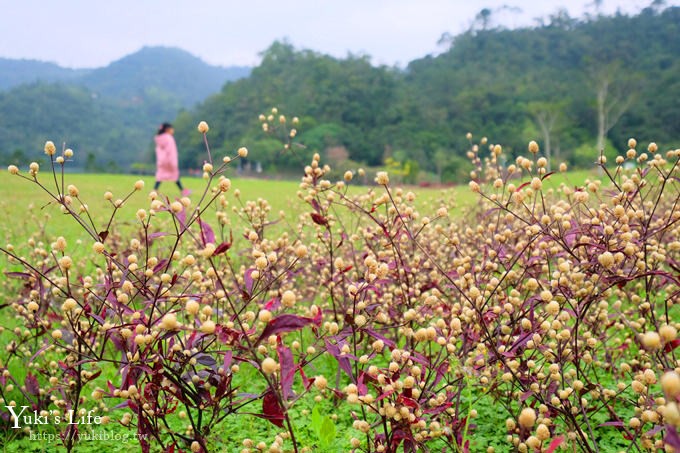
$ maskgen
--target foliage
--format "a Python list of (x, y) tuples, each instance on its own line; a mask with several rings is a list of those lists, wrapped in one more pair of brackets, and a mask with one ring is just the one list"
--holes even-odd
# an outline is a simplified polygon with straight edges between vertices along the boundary
[[(588, 452), (630, 445), (637, 450), (680, 446), (680, 376), (677, 369), (680, 238), (679, 150), (660, 151), (654, 142), (644, 151), (630, 138), (627, 151), (599, 168), (606, 179), (549, 188), (552, 175), (535, 141), (529, 144), (530, 157), (504, 158), (501, 145), (480, 146), (468, 134), (472, 179), (469, 186), (479, 202), (458, 220), (449, 216), (452, 200), (442, 198), (421, 210), (415, 206), (416, 193), (392, 186), (388, 172), (377, 172), (374, 186), (350, 192), (356, 173), (348, 171), (340, 182), (326, 179), (331, 169), (315, 153), (304, 170), (297, 194), (305, 212), (290, 225), (278, 225), (267, 200), (245, 201), (223, 174), (237, 158), (253, 158), (245, 147), (218, 160), (209, 144), (207, 123), (197, 126), (205, 145), (205, 189), (192, 198), (174, 200), (151, 191), (148, 204), (129, 219), (116, 219), (143, 187), (141, 180), (123, 197), (105, 194), (110, 211), (102, 227), (63, 170), (74, 152), (45, 143), (49, 171), (45, 178), (35, 162), (26, 173), (11, 165), (8, 173), (36, 186), (89, 236), (82, 254), (62, 237), (48, 238), (44, 233), (0, 248), (7, 259), (4, 343), (1, 359), (0, 395), (5, 403), (1, 425), (15, 437), (14, 424), (31, 425), (30, 419), (10, 417), (24, 409), (49, 417), (96, 417), (137, 435), (141, 449), (211, 451), (222, 442), (218, 429), (228, 420), (258, 420), (276, 430), (272, 441), (255, 426), (239, 440), (245, 451), (275, 451), (341, 447), (359, 452), (474, 451), (491, 445), (522, 451), (554, 451), (559, 447)], [(296, 121), (273, 109), (259, 118), (260, 128), (290, 153), (298, 137)], [(66, 450), (74, 450), (83, 425), (52, 424)], [(489, 439), (490, 426), (482, 417), (490, 407), (505, 418), (505, 436)], [(333, 418), (314, 405), (325, 400), (340, 408)], [(302, 428), (294, 419), (303, 411), (310, 416), (310, 425)]]
[[(146, 47), (103, 68), (84, 70), (70, 70), (46, 63), (0, 59), (0, 89), (8, 89), (0, 92), (0, 157), (7, 163), (19, 163), (10, 155), (16, 148), (28, 152), (39, 149), (47, 138), (68, 143), (72, 146), (92, 154), (92, 167), (112, 171), (128, 170), (133, 163), (153, 163), (152, 138), (161, 122), (173, 119), (181, 108), (189, 108), (210, 94), (219, 90), (224, 83), (247, 75), (250, 69), (238, 67), (224, 68), (208, 65), (192, 55), (178, 49), (158, 47)], [(33, 135), (24, 134), (28, 129), (34, 131)], [(109, 164), (115, 161), (115, 169)]]
[[(662, 146), (677, 146), (679, 111), (672, 101), (678, 96), (677, 69), (680, 52), (677, 41), (680, 7), (671, 7), (661, 11), (649, 7), (636, 16), (621, 15), (589, 17), (579, 20), (562, 14), (551, 17), (538, 27), (513, 30), (498, 28), (473, 29), (452, 39), (448, 51), (411, 62), (405, 70), (371, 65), (367, 57), (334, 58), (307, 50), (297, 50), (285, 42), (275, 42), (264, 52), (261, 65), (253, 70), (251, 77), (231, 84), (192, 111), (179, 134), (180, 148), (197, 149), (198, 144), (188, 131), (203, 117), (215, 118), (219, 124), (228, 124), (215, 139), (219, 145), (240, 142), (257, 127), (253, 117), (272, 103), (292, 111), (305, 111), (319, 123), (305, 126), (301, 140), (323, 155), (324, 147), (342, 145), (348, 150), (350, 159), (368, 165), (385, 165), (392, 149), (404, 150), (424, 170), (442, 176), (435, 154), (441, 150), (464, 159), (467, 143), (460, 138), (469, 130), (484, 130), (494, 141), (503, 143), (511, 159), (515, 158), (529, 140), (539, 138), (550, 159), (589, 163), (597, 159), (597, 151), (588, 159), (574, 158), (573, 151), (584, 142), (595, 142), (598, 131), (597, 96), (602, 80), (609, 80), (609, 95), (604, 105), (610, 107), (617, 101), (625, 106), (619, 119), (613, 111), (606, 126), (608, 139), (618, 148), (624, 147), (627, 133), (657, 139)], [(636, 96), (620, 100), (617, 90)], [(453, 167), (447, 174), (462, 180)]]
[[(660, 8), (655, 4), (635, 15), (570, 17), (563, 12), (542, 19), (536, 27), (509, 30), (494, 26), (493, 10), (482, 10), (474, 27), (455, 37), (442, 38), (449, 47), (441, 54), (412, 61), (403, 69), (372, 65), (369, 56), (335, 58), (307, 50), (297, 50), (287, 42), (275, 42), (263, 52), (261, 64), (250, 72), (247, 68), (213, 68), (177, 49), (145, 48), (102, 69), (61, 73), (50, 66), (32, 66), (31, 61), (11, 68), (13, 74), (40, 73), (42, 80), (24, 79), (26, 85), (0, 94), (0, 154), (6, 163), (17, 162), (16, 151), (29, 152), (50, 138), (93, 153), (93, 168), (110, 169), (111, 155), (124, 172), (134, 163), (153, 164), (152, 136), (160, 121), (175, 119), (182, 169), (201, 169), (203, 142), (191, 132), (201, 117), (221, 126), (211, 141), (216, 148), (234, 150), (246, 143), (263, 148), (261, 164), (267, 174), (287, 173), (310, 158), (304, 153), (298, 160), (275, 163), (267, 143), (252, 143), (260, 129), (255, 115), (272, 105), (308, 114), (300, 119), (309, 153), (325, 154), (328, 147), (346, 148), (350, 160), (368, 166), (382, 166), (395, 149), (408, 154), (398, 161), (415, 160), (420, 170), (443, 182), (464, 182), (461, 162), (469, 145), (461, 138), (469, 130), (484, 130), (494, 142), (503, 143), (510, 159), (516, 157), (530, 139), (539, 139), (549, 161), (565, 160), (582, 165), (597, 158), (573, 154), (584, 143), (603, 143), (607, 137), (616, 148), (623, 148), (628, 134), (658, 140), (661, 146), (675, 147), (680, 130), (680, 112), (675, 101), (680, 95), (680, 48), (677, 43), (680, 7)], [(443, 152), (452, 158), (443, 165), (434, 156)], [(30, 136), (22, 132), (28, 129), (38, 132)]]

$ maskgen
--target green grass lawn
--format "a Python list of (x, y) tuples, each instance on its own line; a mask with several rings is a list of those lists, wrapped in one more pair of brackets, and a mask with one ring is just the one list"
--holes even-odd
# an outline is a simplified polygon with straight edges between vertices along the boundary
[[(0, 208), (4, 211), (3, 246), (7, 243), (19, 244), (25, 241), (37, 230), (44, 227), (49, 238), (64, 236), (70, 244), (82, 239), (92, 241), (71, 218), (63, 215), (57, 205), (33, 182), (2, 172), (0, 176)], [(117, 217), (120, 221), (134, 223), (137, 209), (149, 207), (148, 192), (152, 190), (154, 179), (148, 176), (97, 174), (66, 174), (65, 185), (74, 184), (79, 188), (81, 199), (88, 205), (97, 229), (104, 229), (113, 209), (110, 203), (104, 199), (104, 192), (113, 192), (113, 199), (123, 198), (133, 191), (135, 181), (141, 179), (146, 183), (143, 190), (133, 194)], [(296, 196), (300, 182), (290, 181), (235, 178), (228, 194), (231, 204), (238, 204), (233, 194), (238, 188), (243, 202), (260, 198), (268, 200), (272, 208), (272, 216), (276, 217), (279, 211), (284, 211), (289, 222), (294, 225), (299, 214), (310, 211), (309, 207)], [(329, 399), (317, 404), (309, 398), (295, 406), (293, 417), (302, 445), (313, 445), (317, 443), (316, 434), (307, 424), (312, 408), (317, 407), (322, 416), (334, 415), (337, 419), (333, 422), (337, 428), (336, 439), (326, 451), (346, 451), (351, 437), (359, 434), (351, 428), (351, 408), (344, 406), (339, 411)], [(214, 446), (222, 451), (240, 451), (240, 441), (248, 436), (256, 440), (271, 440), (280, 430), (268, 423), (254, 417), (240, 416), (228, 419), (220, 428), (218, 435), (213, 438)], [(479, 197), (470, 191), (466, 183), (455, 187), (439, 188), (406, 187), (418, 195), (416, 204), (421, 211), (421, 215), (433, 216), (442, 199), (449, 205), (455, 201), (455, 209), (450, 212), (452, 217), (463, 215), (463, 208), (473, 206)], [(484, 421), (476, 432), (476, 447), (496, 446), (497, 451), (503, 451), (504, 417), (495, 410), (491, 399), (487, 398), (476, 405)], [(27, 436), (15, 438), (16, 432), (0, 433), (0, 445), (7, 451), (57, 451), (58, 441), (51, 444), (33, 441)], [(586, 170), (552, 175), (546, 184), (551, 187), (558, 187), (562, 182), (571, 186), (578, 185), (595, 174)], [(76, 451), (95, 451), (104, 448), (108, 451), (123, 451), (139, 447), (134, 440), (129, 443), (103, 442), (83, 443)], [(194, 192), (190, 197), (194, 203), (198, 203), (207, 183), (202, 179), (184, 177), (183, 184)], [(57, 190), (53, 175), (41, 171), (38, 179), (52, 191)], [(179, 191), (173, 183), (163, 183), (160, 191), (172, 199), (179, 196)], [(132, 434), (127, 429), (115, 424), (105, 428), (110, 434)], [(350, 193), (354, 194), (369, 190), (368, 186), (350, 186)], [(6, 319), (0, 325), (6, 328), (14, 327), (12, 319)], [(90, 253), (90, 246), (82, 246), (79, 253)], [(333, 375), (332, 370), (320, 370), (324, 374)], [(17, 370), (17, 378), (23, 381), (23, 374)], [(375, 186), (371, 190), (382, 191), (383, 187)]]
[[(0, 175), (0, 208), (4, 214), (3, 231), (5, 243), (25, 239), (34, 231), (46, 223), (48, 236), (63, 236), (69, 239), (86, 238), (81, 229), (72, 219), (65, 218), (54, 201), (34, 183), (2, 171)], [(81, 200), (87, 204), (98, 228), (105, 228), (112, 211), (111, 203), (104, 199), (104, 192), (112, 192), (114, 200), (127, 196), (133, 190), (134, 182), (140, 179), (145, 182), (144, 190), (133, 194), (116, 218), (133, 221), (137, 209), (149, 207), (148, 193), (153, 189), (154, 180), (152, 176), (109, 174), (65, 174), (64, 185), (74, 184), (79, 188)], [(296, 195), (299, 185), (299, 181), (239, 178), (232, 178), (232, 188), (228, 195), (233, 201), (235, 189), (241, 191), (241, 201), (264, 199), (270, 203), (273, 214), (283, 210), (289, 220), (308, 209)], [(437, 206), (437, 200), (445, 200), (449, 205), (453, 199), (458, 212), (462, 208), (472, 206), (478, 197), (468, 189), (467, 182), (457, 186), (440, 188), (406, 187), (418, 195), (416, 205), (422, 210), (421, 215), (432, 215)], [(563, 182), (572, 186), (582, 184), (584, 180), (595, 175), (592, 171), (580, 170), (563, 174), (557, 173), (546, 180), (547, 187), (558, 187)], [(199, 178), (183, 177), (183, 184), (193, 191), (192, 201), (198, 202), (207, 182)], [(51, 191), (56, 192), (57, 185), (52, 175), (46, 171), (40, 171), (38, 180)], [(179, 197), (179, 189), (172, 183), (164, 182), (158, 191), (172, 199)], [(368, 190), (368, 186), (350, 186), (350, 194)], [(53, 220), (45, 222), (46, 216)], [(61, 177), (56, 181), (61, 185)], [(373, 190), (383, 190), (380, 186)]]

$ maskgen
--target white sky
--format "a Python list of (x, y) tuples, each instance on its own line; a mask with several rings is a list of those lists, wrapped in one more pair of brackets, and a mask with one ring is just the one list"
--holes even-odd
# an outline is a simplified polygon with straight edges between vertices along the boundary
[[(482, 8), (497, 9), (496, 22), (510, 27), (534, 24), (537, 17), (545, 17), (565, 7), (572, 17), (581, 17), (586, 12), (595, 13), (592, 0), (363, 0), (296, 0), (290, 1), (240, 0), (194, 0), (0, 0), (0, 57), (44, 60), (75, 68), (104, 66), (147, 45), (176, 46), (188, 51), (209, 63), (219, 65), (258, 65), (260, 52), (267, 49), (273, 41), (286, 39), (298, 49), (309, 49), (341, 58), (350, 53), (371, 56), (372, 63), (405, 66), (409, 61), (442, 51), (437, 42), (444, 32), (456, 35), (467, 29)], [(636, 14), (653, 0), (602, 0), (601, 12), (611, 14), (618, 10), (627, 14)], [(499, 9), (504, 5), (520, 8), (521, 12)], [(680, 0), (666, 0), (666, 6), (679, 5)]]

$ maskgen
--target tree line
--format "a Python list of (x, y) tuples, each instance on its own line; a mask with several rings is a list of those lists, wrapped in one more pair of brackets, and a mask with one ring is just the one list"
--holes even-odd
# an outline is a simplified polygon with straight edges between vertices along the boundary
[[(493, 10), (482, 10), (472, 28), (456, 36), (442, 35), (443, 52), (417, 59), (404, 68), (373, 65), (369, 55), (350, 55), (340, 59), (278, 41), (263, 52), (261, 63), (244, 77), (224, 84), (221, 89), (193, 106), (184, 101), (186, 88), (195, 86), (174, 70), (178, 52), (150, 48), (107, 68), (109, 91), (66, 83), (32, 82), (0, 93), (0, 158), (7, 164), (23, 164), (36, 158), (45, 140), (63, 141), (77, 152), (76, 165), (88, 171), (154, 171), (153, 134), (161, 121), (175, 122), (182, 169), (200, 169), (204, 158), (202, 138), (194, 130), (201, 119), (211, 123), (210, 140), (213, 148), (233, 151), (242, 145), (250, 148), (251, 169), (261, 169), (265, 175), (296, 174), (315, 151), (324, 155), (339, 172), (359, 166), (385, 167), (405, 180), (464, 181), (468, 170), (465, 154), (470, 145), (465, 135), (471, 131), (474, 144), (488, 136), (487, 145), (501, 143), (510, 156), (524, 152), (529, 141), (536, 140), (551, 161), (566, 161), (577, 167), (590, 167), (602, 149), (610, 157), (625, 150), (628, 137), (657, 142), (661, 149), (680, 147), (680, 39), (680, 7), (663, 8), (658, 0), (635, 15), (592, 15), (577, 19), (560, 10), (533, 27), (514, 29), (493, 26)], [(272, 109), (300, 118), (297, 140), (305, 146), (283, 151), (280, 142), (264, 134), (258, 116)], [(151, 85), (140, 84), (149, 74), (148, 66), (159, 72)], [(196, 62), (193, 79), (208, 71)], [(181, 60), (188, 71), (192, 63), (188, 57)]]
[[(214, 147), (231, 150), (246, 144), (267, 173), (293, 171), (314, 152), (325, 153), (342, 167), (357, 164), (394, 167), (407, 175), (417, 171), (443, 181), (457, 181), (466, 173), (465, 151), (470, 147), (465, 135), (471, 131), (474, 141), (485, 135), (489, 143), (500, 143), (512, 154), (523, 153), (529, 140), (537, 140), (550, 160), (566, 161), (581, 168), (592, 165), (601, 150), (610, 156), (624, 151), (628, 137), (635, 136), (640, 142), (655, 141), (662, 147), (677, 147), (680, 143), (680, 107), (676, 104), (680, 94), (680, 8), (649, 6), (636, 15), (590, 16), (578, 20), (561, 11), (547, 18), (538, 26), (519, 29), (490, 28), (486, 20), (458, 36), (441, 38), (448, 48), (443, 53), (413, 61), (404, 69), (372, 65), (369, 56), (351, 55), (341, 59), (295, 47), (284, 41), (274, 42), (263, 54), (262, 63), (246, 78), (226, 84), (219, 93), (209, 97), (195, 109), (182, 111), (175, 121), (184, 167), (198, 167), (202, 161), (201, 138), (192, 132), (199, 120), (208, 120), (213, 126), (209, 136)], [(283, 153), (278, 142), (266, 138), (256, 117), (272, 107), (300, 116), (300, 141), (306, 148)]]

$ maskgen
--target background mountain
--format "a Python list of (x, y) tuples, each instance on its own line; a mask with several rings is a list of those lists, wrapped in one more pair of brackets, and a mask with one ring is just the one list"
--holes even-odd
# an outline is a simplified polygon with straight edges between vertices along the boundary
[[(465, 181), (467, 171), (465, 154), (471, 144), (465, 137), (470, 130), (474, 142), (486, 135), (489, 143), (500, 143), (512, 156), (525, 152), (528, 141), (534, 140), (556, 161), (567, 161), (573, 166), (592, 166), (602, 148), (609, 157), (624, 151), (629, 137), (636, 137), (640, 143), (656, 141), (662, 150), (680, 147), (680, 22), (680, 7), (647, 7), (636, 15), (593, 16), (577, 19), (560, 12), (544, 19), (540, 26), (518, 29), (488, 28), (489, 20), (481, 21), (465, 33), (444, 39), (450, 46), (441, 54), (412, 61), (405, 69), (373, 65), (369, 56), (351, 56), (340, 59), (280, 42), (273, 42), (256, 68), (215, 69), (178, 49), (147, 48), (104, 67), (53, 81), (34, 81), (0, 93), (0, 152), (5, 163), (22, 163), (39, 158), (44, 140), (64, 141), (81, 157), (75, 161), (85, 168), (126, 171), (144, 164), (153, 168), (152, 135), (159, 122), (174, 118), (182, 168), (200, 168), (204, 157), (203, 141), (195, 128), (199, 120), (209, 121), (211, 148), (228, 150), (248, 145), (251, 159), (258, 162), (267, 174), (297, 173), (315, 151), (325, 154), (339, 171), (359, 165), (385, 166), (408, 181)], [(274, 108), (301, 119), (298, 138), (305, 148), (282, 154), (280, 143), (264, 136), (258, 115)]]
[[(201, 148), (200, 137), (190, 133), (199, 120), (215, 121), (220, 126), (210, 130), (212, 146), (232, 149), (243, 144), (251, 147), (251, 159), (257, 159), (271, 172), (293, 171), (308, 161), (313, 151), (336, 157), (340, 148), (351, 161), (372, 165), (386, 165), (409, 180), (464, 181), (468, 171), (466, 153), (470, 146), (465, 134), (472, 131), (475, 142), (487, 135), (489, 143), (501, 143), (511, 156), (526, 152), (528, 141), (537, 139), (543, 152), (576, 166), (592, 167), (602, 148), (610, 158), (625, 151), (628, 137), (636, 137), (640, 143), (656, 141), (662, 150), (680, 147), (680, 26), (680, 7), (662, 9), (649, 7), (634, 16), (621, 15), (571, 18), (564, 11), (544, 19), (541, 26), (519, 29), (487, 28), (488, 20), (449, 40), (446, 52), (411, 62), (405, 70), (371, 65), (368, 57), (338, 59), (306, 50), (297, 50), (285, 42), (274, 43), (249, 77), (224, 86), (221, 92), (207, 99), (194, 110), (182, 113), (177, 120), (180, 149), (197, 151), (183, 154), (184, 166), (197, 166)], [(273, 143), (264, 139), (257, 116), (275, 106), (288, 115), (301, 116), (299, 140), (307, 149), (282, 155)]]
[(19, 85), (41, 81), (46, 82), (56, 82), (71, 81), (79, 79), (87, 74), (92, 70), (86, 69), (74, 69), (64, 68), (53, 63), (34, 60), (22, 59), (14, 59), (0, 58), (0, 91), (10, 89)]
[(162, 91), (184, 106), (191, 106), (220, 90), (226, 81), (234, 80), (247, 76), (251, 68), (234, 66), (226, 68), (208, 65), (198, 58), (187, 52), (177, 48), (159, 47), (144, 47), (139, 51), (114, 62), (106, 67), (96, 69), (85, 74), (79, 79), (79, 83), (89, 88), (94, 92), (106, 96), (124, 99), (133, 99), (157, 95)]
[(164, 121), (171, 121), (180, 110), (190, 108), (210, 94), (218, 91), (225, 83), (249, 75), (250, 67), (218, 67), (209, 65), (198, 58), (180, 49), (163, 47), (146, 47), (103, 68), (75, 70), (37, 61), (0, 59), (0, 155), (3, 161), (22, 164), (38, 159), (44, 142), (49, 139), (57, 143), (64, 143), (81, 155), (75, 160), (78, 166), (91, 170), (121, 171), (130, 169), (135, 162), (151, 164), (153, 157), (150, 150), (152, 138), (159, 124)]

